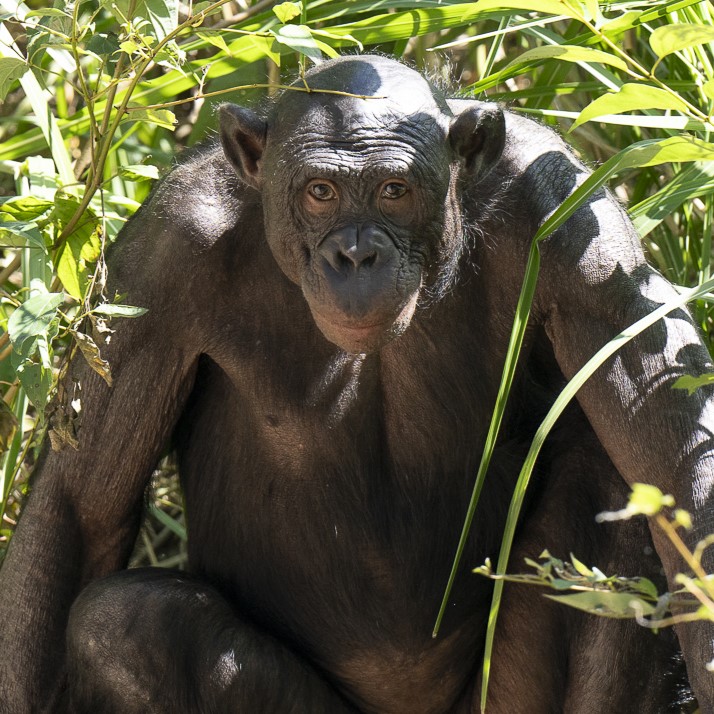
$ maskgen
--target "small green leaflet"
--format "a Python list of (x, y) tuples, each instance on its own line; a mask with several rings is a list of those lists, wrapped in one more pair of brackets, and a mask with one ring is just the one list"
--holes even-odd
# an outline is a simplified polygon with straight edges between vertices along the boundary
[(681, 111), (687, 111), (687, 105), (677, 96), (659, 88), (644, 84), (628, 83), (622, 86), (618, 92), (609, 93), (595, 99), (591, 104), (584, 108), (572, 126), (570, 131), (582, 124), (597, 117), (609, 114), (617, 114), (628, 111), (648, 109), (669, 109)]
[(12, 57), (2, 57), (0, 60), (0, 101), (3, 101), (15, 81), (21, 78), (29, 68), (23, 60)]
[(138, 105), (130, 105), (129, 109), (123, 117), (123, 121), (143, 121), (156, 124), (161, 127), (169, 129), (173, 131), (175, 129), (176, 119), (174, 112), (164, 109), (147, 109)]
[(685, 375), (678, 378), (672, 386), (675, 389), (687, 390), (690, 396), (696, 392), (701, 387), (714, 384), (714, 373), (706, 373), (699, 376)]
[(119, 173), (123, 177), (135, 181), (154, 179), (158, 179), (159, 175), (158, 166), (138, 164), (121, 167)]
[(231, 54), (230, 50), (222, 34), (215, 30), (197, 30), (196, 33), (199, 38), (220, 49), (230, 56)]
[[(110, 11), (120, 24), (127, 20), (135, 20), (140, 17), (150, 21), (153, 30), (153, 34), (158, 40), (162, 40), (169, 34), (178, 27), (178, 20), (179, 0), (137, 0), (133, 5), (133, 12), (129, 13), (132, 6), (131, 0), (102, 0), (101, 5)], [(146, 30), (142, 30), (143, 35)]]
[(286, 23), (302, 14), (302, 2), (284, 2), (273, 7), (273, 11), (274, 13), (281, 23)]
[(650, 36), (650, 44), (653, 50), (660, 58), (689, 47), (714, 42), (714, 27), (704, 25), (682, 24), (670, 24), (655, 29)]

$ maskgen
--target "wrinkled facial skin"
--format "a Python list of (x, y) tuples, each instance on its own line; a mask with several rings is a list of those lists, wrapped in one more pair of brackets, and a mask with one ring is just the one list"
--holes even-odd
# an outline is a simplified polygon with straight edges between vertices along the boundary
[[(436, 270), (443, 243), (453, 240), (453, 230), (445, 231), (445, 225), (454, 219), (448, 213), (451, 176), (445, 129), (429, 115), (407, 117), (370, 111), (370, 100), (330, 101), (309, 109), (300, 124), (292, 129), (289, 142), (268, 142), (264, 157), (264, 206), (267, 241), (285, 275), (301, 286), (316, 323), (328, 339), (349, 352), (373, 352), (406, 329), (416, 306), (422, 284)], [(268, 176), (280, 176), (280, 181), (270, 181)]]
[(349, 353), (373, 353), (406, 330), (422, 293), (452, 271), (460, 252), (462, 228), (455, 189), (457, 173), (484, 173), (499, 159), (505, 135), (502, 113), (496, 108), (472, 111), (454, 120), (445, 103), (421, 76), (401, 65), (376, 58), (347, 58), (307, 74), (306, 80), (313, 92), (287, 92), (276, 104), (266, 122), (242, 108), (226, 105), (221, 108), (221, 143), (239, 176), (262, 193), (267, 243), (285, 276), (300, 286), (318, 327), (327, 339)]

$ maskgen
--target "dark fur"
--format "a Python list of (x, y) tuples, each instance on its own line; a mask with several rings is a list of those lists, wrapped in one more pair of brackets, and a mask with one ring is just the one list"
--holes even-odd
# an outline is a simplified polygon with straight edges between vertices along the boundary
[[(368, 333), (368, 355), (353, 355), (328, 341), (312, 319), (311, 304), (343, 289), (321, 260), (309, 226), (295, 233), (295, 199), (284, 176), (297, 167), (275, 159), (293, 137), (285, 128), (302, 106), (350, 107), (349, 122), (382, 105), (330, 99), (318, 93), (275, 105), (268, 119), (268, 156), (252, 174), (239, 157), (234, 168), (217, 147), (198, 154), (171, 172), (123, 232), (110, 258), (113, 287), (150, 311), (143, 319), (119, 322), (106, 352), (115, 376), (111, 390), (81, 362), (73, 366), (84, 387), (80, 450), (46, 454), (2, 572), (0, 608), (0, 711), (18, 713), (66, 707), (85, 712), (466, 712), (478, 710), (478, 675), (492, 585), (469, 570), (497, 553), (510, 494), (534, 430), (565, 380), (601, 345), (674, 291), (645, 263), (637, 237), (615, 201), (602, 193), (543, 244), (541, 277), (516, 385), (440, 637), (430, 637), (488, 427), (531, 237), (545, 217), (569, 194), (585, 170), (551, 131), (515, 115), (506, 115), (504, 152), (477, 166), (500, 139), (497, 127), (471, 145), (466, 133), (456, 142), (450, 111), (478, 124), (489, 105), (461, 101), (435, 109), (415, 74), (385, 59), (364, 57), (326, 64), (307, 80), (367, 93), (424, 92), (424, 111), (441, 120), (444, 134), (423, 149), (433, 166), (446, 159), (452, 173), (444, 215), (427, 201), (403, 221), (385, 255), (422, 261), (389, 278), (400, 296), (409, 270), (420, 270), (419, 305), (402, 336)], [(550, 440), (541, 458), (515, 543), (511, 569), (546, 549), (565, 558), (569, 552), (611, 574), (660, 576), (660, 558), (670, 579), (683, 566), (661, 539), (654, 557), (645, 521), (596, 526), (595, 513), (624, 506), (630, 481), (654, 482), (695, 515), (695, 537), (714, 529), (709, 504), (711, 425), (707, 391), (690, 397), (668, 387), (679, 374), (709, 369), (708, 354), (682, 311), (633, 342), (589, 382)], [(678, 682), (668, 672), (676, 647), (671, 630), (655, 635), (631, 622), (593, 618), (545, 600), (537, 590), (507, 585), (496, 641), (488, 712), (665, 712), (676, 699)], [(137, 532), (142, 493), (169, 435), (174, 437), (186, 499), (191, 575), (149, 569), (108, 575), (124, 567)], [(709, 626), (700, 624), (679, 630), (689, 673), (704, 712), (712, 712), (714, 687), (703, 663), (712, 657)], [(395, 299), (376, 272), (365, 276), (380, 299), (356, 291), (363, 312), (392, 310)], [(345, 204), (337, 229), (360, 222)], [(357, 323), (361, 317), (333, 306), (332, 318)], [(253, 118), (236, 112), (237, 127), (260, 128)], [(343, 179), (357, 191), (361, 182), (349, 170)], [(335, 341), (354, 339), (340, 326)]]

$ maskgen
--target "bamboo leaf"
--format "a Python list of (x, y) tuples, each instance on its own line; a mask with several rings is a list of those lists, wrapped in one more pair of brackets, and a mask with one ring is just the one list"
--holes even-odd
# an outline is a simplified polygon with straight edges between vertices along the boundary
[(685, 24), (669, 24), (657, 28), (650, 34), (650, 45), (655, 53), (661, 58), (670, 54), (694, 46), (714, 42), (714, 27), (705, 25)]
[(521, 54), (514, 60), (504, 67), (501, 71), (505, 73), (511, 69), (532, 62), (541, 61), (547, 59), (555, 59), (570, 62), (588, 62), (612, 65), (624, 71), (628, 68), (624, 61), (606, 52), (589, 48), (570, 45), (536, 47)]
[(581, 124), (606, 114), (619, 114), (623, 112), (648, 109), (669, 109), (686, 112), (688, 107), (685, 102), (676, 95), (659, 88), (643, 84), (627, 83), (622, 86), (618, 92), (606, 94), (596, 99), (584, 109), (580, 113), (570, 130), (571, 131)]

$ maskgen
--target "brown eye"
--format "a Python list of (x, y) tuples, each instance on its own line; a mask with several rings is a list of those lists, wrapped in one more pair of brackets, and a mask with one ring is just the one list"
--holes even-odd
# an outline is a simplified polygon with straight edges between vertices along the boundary
[(313, 182), (308, 187), (308, 193), (315, 199), (319, 201), (329, 201), (337, 198), (336, 192), (330, 184), (322, 182)]
[(401, 198), (407, 193), (408, 189), (403, 182), (389, 181), (382, 186), (381, 197), (392, 200)]

